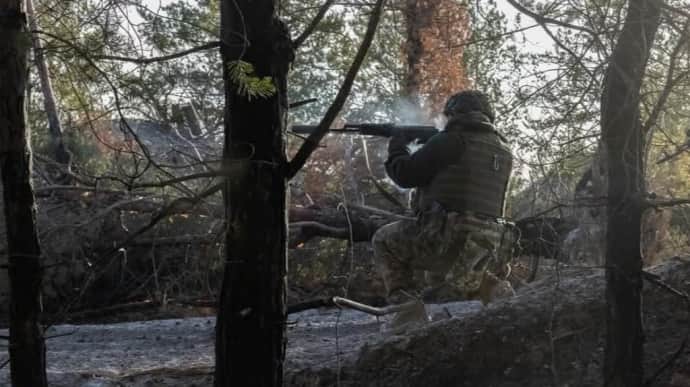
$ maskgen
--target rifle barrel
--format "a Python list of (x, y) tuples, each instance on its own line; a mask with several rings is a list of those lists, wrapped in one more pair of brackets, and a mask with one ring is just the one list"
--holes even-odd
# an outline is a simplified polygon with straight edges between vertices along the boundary
[[(318, 125), (294, 125), (290, 128), (292, 132), (302, 134), (308, 134), (312, 133), (317, 129)], [(329, 129), (328, 132), (353, 133), (358, 133), (360, 130), (350, 129), (339, 128), (337, 129)]]

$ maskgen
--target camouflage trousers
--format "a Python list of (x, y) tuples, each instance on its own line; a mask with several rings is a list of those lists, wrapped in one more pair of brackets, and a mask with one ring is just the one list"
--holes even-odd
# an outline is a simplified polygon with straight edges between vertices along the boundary
[(388, 294), (398, 289), (409, 290), (415, 288), (414, 271), (423, 270), (428, 272), (428, 280), (432, 286), (445, 282), (453, 286), (461, 293), (468, 297), (478, 291), (485, 273), (488, 270), (494, 273), (501, 272), (512, 256), (512, 235), (509, 228), (495, 221), (482, 219), (469, 213), (441, 212), (424, 213), (418, 220), (401, 220), (381, 227), (375, 234), (372, 241), (376, 264), (382, 276)]

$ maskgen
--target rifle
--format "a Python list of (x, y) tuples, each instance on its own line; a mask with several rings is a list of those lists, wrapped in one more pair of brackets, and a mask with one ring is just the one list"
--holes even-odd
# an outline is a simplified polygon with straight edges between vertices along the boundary
[[(389, 123), (378, 124), (368, 123), (363, 124), (345, 124), (343, 128), (333, 129), (329, 129), (329, 132), (349, 134), (356, 134), (386, 137), (390, 137), (402, 135), (409, 139), (416, 139), (421, 143), (425, 142), (434, 135), (439, 133), (438, 129), (432, 126), (414, 125), (396, 125)], [(300, 134), (309, 134), (315, 131), (318, 126), (312, 125), (292, 125), (292, 132)]]

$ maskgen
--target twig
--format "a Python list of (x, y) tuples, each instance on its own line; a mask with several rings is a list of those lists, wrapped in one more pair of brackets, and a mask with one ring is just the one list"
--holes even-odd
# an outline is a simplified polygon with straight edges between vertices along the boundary
[(676, 149), (673, 153), (669, 154), (667, 154), (655, 162), (658, 164), (662, 164), (666, 162), (671, 161), (690, 149), (690, 143), (686, 142), (686, 143), (679, 146)]
[(293, 47), (296, 49), (300, 47), (308, 38), (315, 30), (318, 25), (325, 16), (328, 11), (332, 5), (336, 0), (327, 0), (319, 9), (317, 13), (305, 30), (293, 41)]
[(218, 171), (211, 171), (192, 174), (184, 176), (176, 177), (166, 180), (158, 182), (152, 182), (133, 184), (128, 188), (132, 189), (145, 188), (162, 188), (171, 185), (187, 181), (192, 180), (203, 178), (211, 178), (215, 177), (224, 176), (227, 172), (220, 170)]
[(516, 0), (507, 0), (510, 4), (520, 12), (531, 17), (533, 19), (538, 23), (542, 25), (548, 24), (552, 24), (567, 28), (573, 29), (590, 34), (590, 35), (594, 36), (598, 35), (594, 31), (585, 27), (571, 24), (555, 19), (547, 17), (543, 15), (538, 14), (532, 11), (521, 4)]
[(90, 192), (98, 193), (121, 194), (125, 195), (128, 192), (124, 191), (116, 190), (102, 189), (97, 187), (81, 186), (55, 185), (50, 185), (52, 186), (47, 186), (35, 188), (34, 192), (37, 197), (47, 196), (54, 192), (65, 191)]
[(677, 60), (684, 47), (686, 46), (690, 37), (690, 18), (685, 24), (684, 29), (678, 42), (673, 49), (669, 57), (669, 66), (666, 75), (665, 83), (661, 92), (649, 116), (643, 125), (642, 132), (643, 134), (647, 135), (647, 141), (650, 142), (651, 137), (650, 130), (657, 121), (674, 87), (686, 77), (690, 74), (690, 72), (684, 72), (677, 77), (674, 77), (676, 68), (678, 64)]
[(161, 210), (159, 214), (154, 217), (149, 223), (130, 235), (128, 237), (125, 241), (119, 244), (110, 251), (113, 255), (122, 248), (127, 246), (140, 236), (151, 229), (162, 220), (174, 213), (179, 209), (177, 208), (185, 205), (189, 207), (190, 209), (206, 198), (220, 191), (224, 187), (224, 183), (220, 183), (195, 196), (190, 198), (186, 197), (180, 198), (175, 200)]
[(45, 340), (48, 340), (63, 337), (70, 336), (78, 332), (78, 329), (73, 330), (73, 331), (60, 334), (59, 334), (48, 336), (45, 337)]
[(318, 99), (316, 98), (312, 98), (304, 100), (295, 102), (289, 104), (289, 109), (293, 109), (305, 105), (313, 103), (318, 102)]
[(105, 217), (115, 210), (118, 210), (122, 207), (131, 204), (137, 203), (142, 201), (145, 199), (142, 197), (132, 199), (124, 199), (114, 203), (106, 208), (102, 211), (96, 215), (80, 223), (74, 225), (75, 228), (82, 228), (87, 226), (100, 219)]
[(0, 370), (7, 366), (9, 364), (10, 360), (8, 357), (6, 360), (1, 363), (0, 364)]
[(363, 149), (363, 153), (366, 167), (368, 171), (370, 179), (373, 183), (376, 188), (384, 197), (386, 199), (398, 207), (404, 209), (406, 208), (400, 201), (383, 187), (374, 174), (371, 166), (366, 139), (362, 137), (361, 140)]
[(197, 52), (207, 50), (214, 48), (220, 47), (220, 41), (212, 41), (205, 44), (175, 53), (156, 57), (141, 57), (137, 58), (107, 55), (92, 56), (92, 60), (101, 60), (127, 62), (138, 64), (148, 64), (176, 59)]

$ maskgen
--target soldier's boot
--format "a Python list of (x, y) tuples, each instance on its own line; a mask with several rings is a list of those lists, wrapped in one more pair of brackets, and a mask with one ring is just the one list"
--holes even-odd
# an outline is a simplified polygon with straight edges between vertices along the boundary
[(402, 334), (408, 331), (422, 326), (430, 321), (430, 319), (425, 306), (421, 299), (417, 295), (411, 294), (402, 290), (396, 290), (391, 293), (388, 298), (388, 302), (391, 306), (399, 308), (392, 320), (387, 324), (383, 326), (383, 330), (389, 333), (397, 335)]

